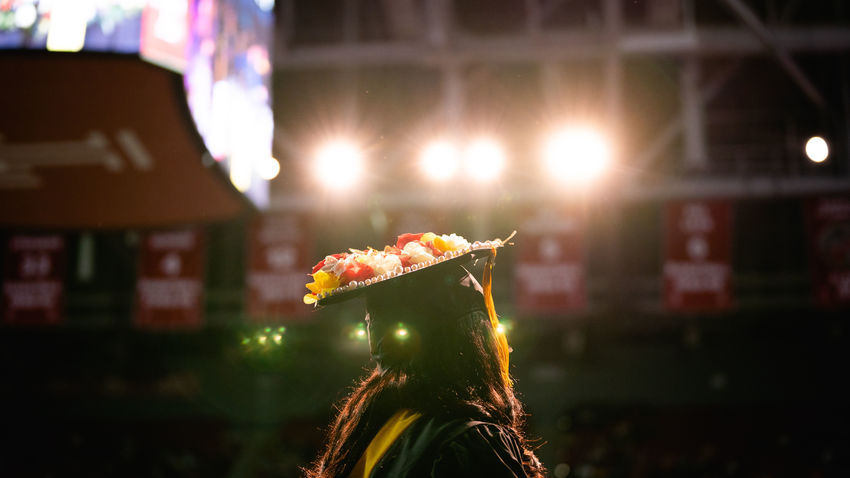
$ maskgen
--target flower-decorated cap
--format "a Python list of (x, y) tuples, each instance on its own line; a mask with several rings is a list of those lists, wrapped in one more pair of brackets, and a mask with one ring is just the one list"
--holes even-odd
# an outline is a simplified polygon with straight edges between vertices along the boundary
[(311, 274), (313, 281), (305, 285), (311, 291), (304, 296), (304, 303), (322, 306), (340, 302), (359, 296), (376, 285), (422, 271), (436, 271), (450, 264), (460, 265), (469, 261), (494, 255), (496, 249), (507, 244), (511, 237), (471, 243), (463, 237), (456, 234), (446, 234), (440, 235), (429, 233), (405, 234), (399, 235), (395, 246), (388, 245), (382, 250), (368, 248), (364, 250), (351, 249), (347, 252), (329, 255), (314, 266)]
[[(508, 238), (471, 243), (461, 236), (454, 234), (439, 236), (433, 233), (405, 234), (400, 235), (395, 246), (387, 246), (382, 250), (369, 249), (365, 250), (352, 249), (347, 253), (329, 255), (313, 267), (311, 275), (314, 280), (306, 285), (311, 292), (304, 296), (304, 302), (318, 307), (344, 301), (374, 291), (373, 297), (379, 296), (395, 285), (405, 288), (416, 282), (414, 278), (421, 278), (428, 282), (436, 275), (461, 276), (445, 292), (455, 291), (459, 294), (457, 302), (461, 307), (473, 302), (463, 299), (460, 290), (478, 295), (487, 313), (491, 327), (496, 333), (499, 362), (503, 380), (508, 386), (512, 383), (509, 374), (509, 347), (505, 335), (501, 331), (492, 298), (492, 272), (497, 249), (508, 244), (515, 231)], [(472, 293), (478, 283), (461, 265), (479, 258), (488, 258), (479, 291)], [(469, 282), (462, 276), (468, 276)]]

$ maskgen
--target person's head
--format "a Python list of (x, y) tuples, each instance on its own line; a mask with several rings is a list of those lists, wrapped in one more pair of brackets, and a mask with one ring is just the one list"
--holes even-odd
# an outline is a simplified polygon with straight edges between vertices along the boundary
[[(366, 294), (367, 321), (371, 354), (381, 374), (390, 375), (403, 382), (410, 393), (404, 395), (406, 407), (424, 411), (449, 413), (454, 412), (480, 414), (482, 419), (510, 420), (516, 411), (509, 407), (511, 391), (504, 379), (499, 351), (499, 339), (490, 317), (482, 288), (472, 275), (461, 266), (449, 266), (383, 284)], [(426, 395), (429, 400), (417, 400)]]
[[(435, 356), (435, 352), (458, 335), (460, 322), (473, 311), (487, 312), (482, 290), (477, 281), (463, 267), (454, 265), (389, 281), (366, 293), (366, 319), (368, 327), (371, 355), (382, 369), (404, 368), (409, 371), (421, 361)], [(441, 356), (441, 360), (452, 360), (452, 356)]]

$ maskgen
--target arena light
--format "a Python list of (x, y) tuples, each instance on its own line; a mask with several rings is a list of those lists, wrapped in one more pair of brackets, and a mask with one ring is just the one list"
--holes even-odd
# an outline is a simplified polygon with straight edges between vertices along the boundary
[(509, 319), (502, 317), (499, 322), (495, 330), (498, 334), (502, 334), (507, 335), (512, 331), (514, 326), (513, 322)]
[(242, 335), (241, 344), (248, 350), (258, 350), (267, 351), (274, 346), (282, 346), (286, 333), (286, 329), (283, 325), (277, 328), (267, 327), (256, 331), (252, 336)]
[(489, 138), (480, 138), (471, 142), (467, 147), (464, 153), (464, 162), (465, 168), (471, 178), (481, 182), (487, 182), (496, 179), (501, 173), (505, 166), (506, 159), (504, 151), (498, 143)]
[(36, 6), (32, 3), (26, 3), (13, 8), (14, 12), (14, 20), (16, 28), (25, 29), (33, 26), (38, 18), (38, 14)]
[(262, 161), (260, 163), (257, 167), (257, 172), (262, 179), (270, 181), (278, 176), (280, 172), (281, 167), (279, 161), (273, 157), (269, 156), (269, 157)]
[(407, 340), (410, 334), (408, 329), (405, 324), (399, 323), (394, 333), (396, 338), (401, 341)]
[(451, 142), (444, 140), (435, 140), (424, 148), (420, 156), (420, 167), (424, 175), (429, 179), (438, 182), (444, 182), (452, 178), (458, 169), (458, 163), (459, 157), (457, 147)]
[(230, 158), (229, 173), (230, 179), (233, 184), (239, 191), (244, 193), (250, 189), (252, 185), (252, 165), (245, 154), (237, 153)]
[(333, 140), (320, 147), (316, 153), (314, 169), (316, 180), (326, 188), (334, 190), (347, 190), (357, 182), (362, 174), (362, 155), (360, 149), (351, 142), (344, 140)]
[(611, 146), (604, 136), (592, 128), (576, 126), (564, 128), (553, 133), (544, 141), (542, 152), (544, 166), (552, 178), (559, 181), (575, 183), (587, 183), (601, 176), (610, 165), (611, 157)]
[(826, 160), (829, 155), (829, 147), (827, 142), (820, 136), (814, 136), (809, 138), (805, 146), (805, 153), (810, 160), (816, 163), (820, 163)]
[(90, 2), (85, 2), (81, 5), (70, 2), (55, 2), (50, 12), (50, 19), (46, 45), (48, 51), (76, 52), (81, 50), (84, 46), (89, 14), (94, 7)]
[(355, 341), (364, 341), (368, 338), (368, 334), (364, 323), (360, 321), (356, 326), (348, 327), (348, 334), (349, 338)]

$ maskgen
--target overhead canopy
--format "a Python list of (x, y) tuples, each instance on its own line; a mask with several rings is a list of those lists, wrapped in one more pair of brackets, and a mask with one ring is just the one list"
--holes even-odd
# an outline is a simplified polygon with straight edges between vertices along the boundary
[(190, 116), (180, 76), (128, 56), (91, 54), (6, 53), (1, 56), (0, 94), (0, 224), (15, 226), (78, 228), (154, 227), (185, 223), (209, 222), (233, 217), (249, 206), (207, 154)]

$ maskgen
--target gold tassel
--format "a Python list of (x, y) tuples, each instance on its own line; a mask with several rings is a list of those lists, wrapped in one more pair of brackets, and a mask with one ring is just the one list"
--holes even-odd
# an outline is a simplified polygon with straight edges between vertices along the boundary
[(485, 266), (484, 271), (482, 285), (484, 293), (485, 305), (487, 309), (492, 328), (496, 333), (498, 344), (499, 361), (503, 379), (506, 385), (512, 386), (512, 382), (509, 374), (509, 355), (510, 349), (504, 332), (499, 332), (499, 321), (496, 313), (492, 295), (492, 271), (494, 267), (497, 250), (493, 247), (492, 252)]

